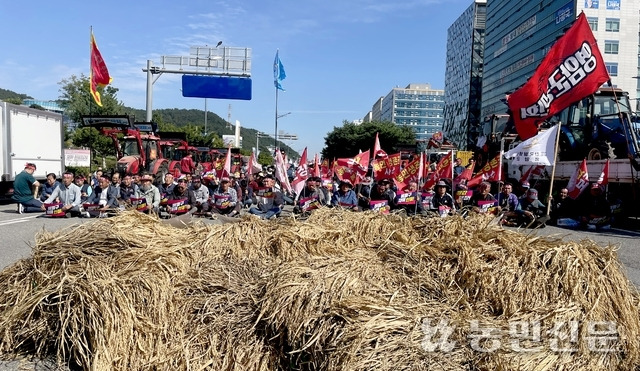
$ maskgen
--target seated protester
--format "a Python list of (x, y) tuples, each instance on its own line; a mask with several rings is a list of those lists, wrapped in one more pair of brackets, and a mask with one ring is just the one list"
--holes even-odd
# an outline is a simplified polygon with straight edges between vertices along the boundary
[(416, 181), (410, 181), (408, 185), (401, 191), (396, 193), (396, 196), (394, 200), (394, 204), (397, 209), (401, 209), (405, 211), (407, 215), (414, 215), (423, 213), (422, 199), (421, 194), (418, 190), (418, 185)]
[(100, 179), (99, 184), (93, 191), (92, 195), (87, 199), (86, 203), (100, 206), (100, 208), (94, 211), (88, 211), (89, 215), (95, 217), (104, 215), (101, 213), (110, 209), (115, 209), (119, 207), (118, 201), (118, 197), (120, 193), (118, 189), (112, 185), (111, 180), (107, 175), (103, 175)]
[(42, 186), (41, 190), (40, 201), (43, 201), (47, 199), (60, 184), (61, 183), (56, 180), (56, 174), (54, 173), (51, 173), (47, 174), (47, 180)]
[(251, 207), (249, 210), (250, 214), (256, 215), (263, 219), (270, 219), (280, 214), (284, 203), (282, 194), (275, 186), (275, 179), (271, 174), (267, 174), (262, 181), (262, 186), (253, 190), (253, 202), (256, 206)]
[(462, 180), (464, 181), (459, 183), (456, 186), (456, 190), (454, 196), (455, 205), (458, 210), (462, 208), (471, 204), (471, 198), (474, 192), (469, 190), (466, 184), (466, 180)]
[[(188, 210), (192, 213), (198, 210), (194, 207), (196, 203), (196, 198), (194, 193), (187, 185), (187, 181), (186, 177), (180, 177), (178, 180), (176, 185), (172, 188), (172, 192), (169, 194), (167, 196), (168, 201), (185, 200), (184, 208)], [(168, 212), (171, 213), (171, 210), (168, 206)]]
[(368, 210), (370, 207), (370, 196), (372, 184), (372, 177), (367, 176), (357, 185), (355, 191), (358, 198), (358, 205), (361, 210)]
[(97, 187), (99, 184), (99, 180), (100, 178), (103, 174), (103, 172), (101, 168), (98, 168), (94, 173), (89, 182), (89, 185), (93, 188)]
[(498, 212), (502, 212), (503, 214), (501, 221), (500, 220), (501, 224), (509, 226), (515, 226), (517, 223), (518, 215), (519, 201), (516, 195), (512, 193), (513, 189), (513, 185), (510, 183), (505, 183), (502, 188), (502, 191), (497, 195), (498, 203)]
[(557, 196), (551, 198), (551, 203), (550, 222), (555, 225), (559, 225), (563, 224), (563, 219), (567, 219), (567, 224), (572, 225), (577, 224), (577, 213), (576, 206), (573, 199), (567, 196), (569, 192), (567, 188), (562, 188)]
[(212, 206), (211, 211), (216, 214), (227, 215), (233, 217), (240, 214), (241, 207), (241, 203), (238, 202), (237, 192), (231, 185), (231, 181), (227, 178), (222, 178), (219, 186), (212, 196)]
[(119, 200), (125, 203), (130, 203), (130, 198), (135, 196), (139, 188), (133, 183), (133, 178), (129, 175), (125, 175), (122, 180), (120, 188), (120, 193), (118, 197)]
[(169, 194), (173, 193), (173, 190), (176, 184), (174, 181), (174, 177), (172, 173), (167, 173), (164, 178), (164, 182), (158, 186), (159, 191), (161, 195), (165, 195), (167, 198)]
[(610, 229), (611, 208), (599, 184), (593, 183), (590, 188), (590, 192), (581, 199), (581, 207), (580, 220), (581, 226), (590, 229)]
[(111, 179), (112, 185), (113, 186), (119, 189), (121, 182), (121, 177), (119, 172), (114, 172)]
[(529, 226), (534, 228), (537, 227), (544, 228), (546, 220), (549, 219), (545, 216), (547, 207), (538, 200), (538, 190), (531, 188), (526, 192), (526, 197), (521, 200), (519, 207), (517, 226)]
[(137, 191), (141, 185), (141, 175), (139, 174), (136, 174), (132, 175), (132, 182), (134, 187), (135, 187)]
[(17, 211), (20, 215), (25, 212), (37, 212), (45, 210), (43, 203), (35, 198), (32, 188), (41, 185), (33, 176), (33, 174), (36, 170), (36, 165), (33, 163), (26, 163), (23, 171), (16, 175), (14, 182), (14, 191), (11, 197), (17, 204)]
[(315, 177), (311, 177), (306, 180), (305, 187), (301, 190), (297, 200), (297, 204), (294, 208), (294, 213), (308, 212), (312, 210), (320, 207), (326, 205), (325, 193), (322, 190)]
[(353, 190), (353, 186), (349, 180), (344, 180), (339, 182), (338, 188), (333, 194), (331, 202), (331, 206), (337, 206), (341, 207), (355, 211), (358, 211), (358, 198), (356, 194)]
[(210, 216), (209, 211), (210, 211), (209, 198), (209, 189), (201, 184), (201, 176), (199, 175), (192, 176), (191, 185), (189, 188), (194, 194), (196, 199), (195, 208), (198, 209), (194, 212), (199, 213), (203, 213), (207, 216)]
[(472, 210), (479, 213), (485, 213), (492, 207), (487, 206), (496, 201), (495, 197), (490, 193), (491, 188), (491, 184), (485, 181), (480, 183), (477, 190), (471, 198), (470, 203), (471, 201)]
[[(396, 195), (389, 187), (389, 183), (390, 183), (388, 179), (383, 179), (378, 182), (376, 186), (372, 188), (370, 195), (370, 201), (387, 201), (387, 205), (392, 209), (396, 206), (394, 202)], [(372, 208), (369, 205), (368, 209)]]
[(215, 174), (213, 172), (209, 172), (204, 174), (201, 178), (202, 184), (207, 187), (208, 190), (210, 195), (212, 194), (218, 189), (219, 185), (219, 181)]
[(160, 193), (157, 187), (152, 184), (153, 178), (150, 174), (144, 174), (140, 179), (141, 184), (138, 189), (136, 196), (136, 198), (145, 198), (148, 209), (146, 212), (153, 212), (157, 214), (159, 211), (159, 207), (161, 199)]
[(526, 198), (527, 192), (530, 188), (530, 183), (527, 181), (523, 181), (522, 183), (521, 181), (520, 187), (521, 195), (517, 198), (520, 200)]
[(454, 214), (456, 210), (455, 202), (452, 196), (447, 192), (448, 184), (442, 180), (437, 182), (435, 192), (431, 200), (431, 204), (430, 209), (435, 212), (437, 212), (440, 216), (444, 216)]
[[(76, 216), (83, 217), (89, 217), (89, 214), (82, 208), (82, 201), (81, 190), (74, 182), (74, 174), (70, 172), (64, 172), (62, 182), (54, 191), (44, 202), (46, 204), (54, 203), (57, 199), (62, 205), (61, 210), (64, 212), (66, 217)], [(42, 209), (44, 212), (45, 208), (43, 203)]]
[(235, 175), (229, 179), (230, 183), (229, 182), (229, 187), (234, 189), (236, 192), (236, 194), (238, 199), (239, 202), (242, 194), (242, 189), (239, 182), (239, 178)]
[[(79, 187), (81, 191), (81, 195), (82, 203), (86, 203), (90, 196), (92, 195), (93, 191), (92, 187), (87, 183), (85, 182), (85, 178), (81, 175), (77, 175), (74, 179), (74, 183)], [(97, 180), (100, 181), (100, 178)]]
[(265, 174), (261, 172), (253, 175), (253, 179), (248, 183), (247, 190), (247, 197), (245, 201), (243, 206), (249, 208), (252, 206), (253, 202), (254, 194), (254, 190), (259, 188), (262, 183), (262, 180)]

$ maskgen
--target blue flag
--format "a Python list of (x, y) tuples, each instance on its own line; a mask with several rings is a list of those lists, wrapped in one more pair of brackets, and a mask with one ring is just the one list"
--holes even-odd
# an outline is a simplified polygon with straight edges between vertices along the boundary
[(283, 66), (279, 58), (278, 51), (277, 50), (275, 58), (273, 68), (274, 74), (274, 84), (276, 88), (280, 90), (285, 91), (281, 85), (280, 82), (286, 78), (286, 74)]

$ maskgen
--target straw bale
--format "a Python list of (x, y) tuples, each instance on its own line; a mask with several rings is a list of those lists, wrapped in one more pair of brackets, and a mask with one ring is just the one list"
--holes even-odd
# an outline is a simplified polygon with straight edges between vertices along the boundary
[[(601, 247), (590, 241), (573, 242), (503, 230), (484, 217), (421, 218), (320, 209), (305, 220), (285, 217), (269, 222), (246, 216), (237, 223), (210, 225), (200, 222), (183, 223), (177, 228), (148, 215), (132, 212), (51, 233), (44, 231), (37, 236), (33, 254), (0, 272), (0, 353), (0, 357), (23, 355), (57, 359), (57, 363), (85, 369), (108, 370), (168, 369), (259, 370), (291, 369), (306, 370), (459, 370), (553, 370), (634, 369), (640, 366), (639, 294), (625, 276), (612, 246)], [(514, 352), (505, 340), (495, 352), (483, 353), (471, 348), (472, 320), (506, 335), (513, 323), (539, 321), (546, 341), (555, 321), (615, 321), (619, 335), (616, 352), (600, 353), (590, 352), (583, 341), (574, 353), (553, 352), (546, 346), (535, 352)], [(425, 325), (443, 320), (454, 326), (448, 340), (457, 346), (448, 351), (430, 349)], [(587, 335), (585, 326), (579, 327), (580, 340)]]

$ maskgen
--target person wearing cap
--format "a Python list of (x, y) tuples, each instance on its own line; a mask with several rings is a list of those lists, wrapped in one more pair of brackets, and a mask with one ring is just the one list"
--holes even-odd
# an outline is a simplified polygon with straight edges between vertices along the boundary
[(527, 192), (530, 188), (530, 183), (527, 181), (522, 181), (520, 185), (520, 189), (522, 193), (518, 198), (521, 200), (525, 198), (526, 198)]
[[(82, 207), (82, 202), (81, 189), (74, 182), (74, 173), (66, 171), (63, 175), (62, 183), (60, 185), (43, 203), (48, 204), (58, 201), (64, 205), (61, 208), (66, 217), (76, 216), (85, 217), (89, 216)], [(41, 211), (45, 210), (44, 204)]]
[(211, 211), (216, 214), (225, 215), (232, 217), (239, 215), (242, 207), (238, 201), (237, 192), (231, 185), (230, 179), (226, 178), (222, 178), (219, 186), (212, 196), (212, 206)]
[(272, 174), (266, 174), (262, 180), (262, 187), (259, 187), (253, 190), (253, 203), (257, 206), (252, 206), (249, 210), (250, 213), (259, 217), (262, 219), (270, 219), (278, 216), (281, 212), (284, 202), (282, 193), (279, 189), (275, 188), (275, 180)]
[(377, 182), (376, 186), (372, 188), (370, 195), (370, 201), (387, 201), (387, 205), (393, 209), (395, 206), (394, 199), (395, 201), (395, 192), (389, 188), (389, 179), (382, 179)]
[(589, 193), (580, 199), (581, 210), (580, 215), (580, 223), (581, 227), (591, 230), (610, 229), (611, 208), (601, 187), (598, 183), (593, 183), (590, 187)]
[(353, 184), (348, 180), (343, 180), (339, 182), (338, 188), (333, 194), (331, 202), (331, 206), (337, 206), (341, 207), (355, 211), (359, 211), (358, 204), (358, 199), (356, 194), (353, 190)]
[(526, 193), (525, 197), (520, 201), (518, 216), (518, 225), (535, 228), (536, 227), (544, 228), (546, 220), (549, 219), (545, 216), (546, 212), (546, 206), (538, 200), (538, 191), (534, 188), (530, 188)]
[(42, 211), (44, 207), (41, 201), (34, 198), (34, 192), (32, 187), (39, 187), (40, 184), (33, 175), (36, 169), (36, 165), (32, 163), (26, 163), (24, 170), (15, 177), (13, 186), (14, 188), (14, 192), (11, 199), (17, 203), (17, 211), (20, 215), (24, 212), (38, 212)]
[(470, 203), (471, 201), (472, 210), (476, 212), (483, 212), (480, 203), (485, 204), (490, 201), (496, 202), (495, 197), (490, 193), (491, 189), (491, 183), (484, 181), (478, 186), (477, 190), (471, 198)]
[(210, 212), (209, 197), (210, 196), (209, 189), (205, 186), (202, 185), (202, 180), (200, 175), (194, 175), (191, 179), (191, 184), (189, 188), (194, 194), (196, 199), (195, 208), (198, 209), (194, 212), (198, 213), (202, 213), (206, 216), (211, 216)]
[(172, 201), (177, 200), (185, 200), (185, 204), (190, 213), (197, 211), (197, 208), (194, 207), (196, 203), (196, 198), (194, 192), (189, 188), (187, 184), (187, 180), (185, 176), (182, 176), (178, 178), (176, 185), (172, 188), (172, 192), (167, 196), (168, 200)]
[(96, 188), (100, 186), (101, 182), (102, 176), (98, 179), (98, 185), (95, 187), (91, 187), (85, 180), (84, 176), (80, 175), (76, 175), (74, 179), (74, 181), (75, 185), (79, 187), (81, 191), (81, 199), (82, 203), (86, 203), (89, 198), (93, 193), (93, 188)]
[(435, 188), (435, 193), (431, 200), (430, 210), (435, 212), (442, 216), (450, 215), (455, 213), (456, 209), (455, 203), (452, 195), (447, 192), (448, 188), (448, 185), (445, 181), (441, 180), (436, 183)]
[(50, 173), (48, 174), (47, 175), (47, 181), (42, 185), (41, 190), (40, 201), (43, 201), (47, 199), (60, 184), (60, 182), (55, 178), (57, 178), (55, 173)]
[(147, 205), (151, 211), (157, 214), (159, 211), (159, 207), (161, 200), (161, 196), (159, 191), (157, 187), (152, 184), (153, 180), (153, 176), (149, 174), (144, 174), (140, 179), (140, 185), (136, 194), (137, 198), (145, 198)]

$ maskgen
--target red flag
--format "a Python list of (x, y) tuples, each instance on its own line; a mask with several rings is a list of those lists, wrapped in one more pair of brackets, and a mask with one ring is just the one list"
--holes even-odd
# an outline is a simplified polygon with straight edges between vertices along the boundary
[(90, 57), (91, 63), (90, 76), (90, 92), (98, 106), (102, 107), (101, 96), (97, 89), (99, 87), (103, 87), (111, 83), (112, 79), (109, 75), (108, 70), (99, 50), (92, 31), (91, 32), (91, 37), (90, 44), (91, 50)]
[(376, 135), (374, 144), (373, 155), (374, 159), (380, 157), (387, 157), (387, 153), (383, 150), (382, 150), (380, 145), (378, 132), (376, 132)]
[(544, 165), (530, 165), (528, 169), (524, 172), (520, 179), (521, 183), (529, 180), (531, 176), (536, 175), (540, 175), (542, 174), (545, 167)]
[(379, 159), (374, 159), (371, 164), (372, 164), (374, 178), (375, 180), (388, 179), (394, 178), (398, 174), (400, 173), (401, 155), (398, 153)]
[(449, 153), (440, 159), (440, 160), (436, 166), (436, 170), (430, 174), (423, 188), (428, 189), (435, 185), (438, 180), (442, 178), (452, 178), (452, 162), (453, 152), (449, 150)]
[(340, 180), (348, 180), (354, 185), (359, 183), (365, 176), (368, 170), (369, 159), (370, 155), (369, 151), (360, 153), (353, 158), (340, 158), (335, 161), (334, 171)]
[[(216, 163), (216, 175), (218, 178), (229, 177), (231, 173), (231, 146), (229, 146), (229, 147), (223, 163), (220, 158)], [(222, 163), (222, 166), (219, 165)]]
[(607, 185), (608, 184), (609, 176), (609, 160), (608, 158), (605, 164), (604, 164), (602, 172), (599, 178), (598, 179), (597, 184), (598, 184), (603, 187)]
[(584, 158), (582, 162), (578, 167), (575, 172), (570, 179), (567, 188), (569, 192), (568, 196), (575, 200), (584, 190), (588, 188), (589, 184), (589, 178), (587, 164)]
[(323, 178), (329, 177), (331, 172), (330, 164), (328, 158), (325, 158), (320, 165), (320, 169), (321, 175)]
[(315, 154), (314, 165), (314, 176), (317, 177), (321, 177), (322, 175), (320, 170), (319, 157), (317, 153)]
[(304, 187), (305, 183), (309, 176), (308, 172), (307, 157), (307, 148), (305, 147), (302, 154), (300, 159), (299, 166), (296, 168), (295, 177), (291, 183), (292, 188), (296, 194), (300, 194), (300, 193)]
[(422, 157), (418, 157), (402, 169), (399, 174), (394, 177), (398, 189), (402, 189), (406, 188), (410, 181), (418, 181), (420, 174)]
[(275, 171), (276, 179), (279, 181), (283, 191), (291, 192), (292, 190), (291, 186), (287, 177), (285, 164), (282, 153), (280, 151), (276, 151)]
[(522, 87), (508, 97), (508, 105), (513, 114), (516, 129), (521, 139), (525, 140), (537, 134), (537, 123), (556, 114), (573, 103), (597, 91), (602, 84), (609, 80), (609, 75), (588, 22), (584, 13), (581, 13), (571, 28), (555, 43), (539, 65), (534, 74)]
[(478, 173), (478, 174), (467, 182), (467, 186), (470, 188), (475, 186), (479, 184), (484, 181), (499, 181), (501, 178), (500, 153), (495, 158), (488, 162)]

